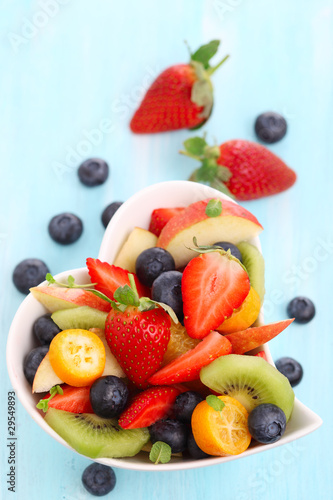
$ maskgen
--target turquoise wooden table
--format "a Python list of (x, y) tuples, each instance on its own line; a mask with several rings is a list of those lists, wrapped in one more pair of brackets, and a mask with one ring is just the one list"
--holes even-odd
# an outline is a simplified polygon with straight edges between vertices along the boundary
[[(220, 466), (173, 473), (145, 473), (117, 470), (117, 485), (110, 498), (125, 500), (130, 498), (167, 500), (208, 499), (239, 500), (262, 499), (270, 500), (321, 499), (332, 498), (331, 448), (332, 444), (332, 339), (330, 311), (333, 261), (332, 190), (333, 184), (332, 161), (332, 93), (333, 3), (329, 0), (312, 2), (280, 0), (180, 0), (156, 1), (48, 0), (11, 2), (2, 0), (0, 20), (0, 113), (1, 131), (0, 144), (1, 178), (0, 187), (1, 317), (1, 447), (0, 456), (1, 498), (71, 500), (92, 498), (81, 486), (81, 473), (91, 461), (66, 449), (46, 435), (32, 420), (17, 400), (17, 473), (15, 494), (7, 490), (6, 478), (9, 452), (4, 439), (7, 434), (7, 395), (11, 388), (5, 365), (6, 337), (12, 318), (23, 297), (13, 286), (11, 277), (14, 266), (25, 257), (37, 257), (45, 260), (53, 273), (82, 266), (88, 256), (96, 257), (104, 233), (99, 214), (113, 200), (124, 200), (141, 188), (163, 180), (186, 179), (194, 167), (192, 160), (179, 156), (178, 152), (189, 131), (140, 137), (130, 134), (128, 122), (144, 91), (160, 70), (174, 63), (188, 60), (185, 38), (194, 49), (215, 37), (224, 41), (220, 53), (231, 53), (230, 59), (214, 76), (216, 100), (213, 115), (205, 128), (210, 138), (221, 142), (235, 137), (254, 140), (253, 123), (259, 113), (269, 110), (281, 112), (288, 121), (288, 136), (271, 148), (298, 172), (298, 181), (292, 189), (277, 196), (244, 204), (258, 217), (265, 229), (261, 239), (267, 267), (267, 294), (265, 312), (267, 322), (284, 319), (287, 301), (300, 294), (308, 296), (317, 304), (316, 318), (306, 326), (291, 325), (289, 332), (270, 342), (273, 358), (288, 354), (303, 363), (304, 380), (295, 390), (297, 397), (321, 416), (325, 422), (318, 431), (290, 445)], [(84, 221), (84, 233), (78, 242), (65, 248), (58, 245), (48, 237), (47, 226), (51, 217), (63, 211), (73, 211)], [(104, 186), (89, 189), (79, 183), (76, 170), (82, 159), (96, 155), (107, 160), (111, 168), (110, 178)]]

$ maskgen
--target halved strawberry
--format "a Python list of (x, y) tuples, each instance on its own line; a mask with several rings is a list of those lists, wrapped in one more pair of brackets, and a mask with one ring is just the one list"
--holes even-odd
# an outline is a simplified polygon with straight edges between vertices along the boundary
[(146, 390), (135, 396), (130, 405), (121, 415), (118, 422), (121, 427), (125, 429), (133, 429), (137, 428), (148, 427), (157, 421), (167, 416), (171, 410), (176, 398), (182, 391), (174, 387), (154, 387)]
[(203, 338), (218, 327), (226, 318), (230, 317), (234, 310), (239, 308), (249, 293), (250, 285), (248, 274), (236, 259), (226, 252), (208, 250), (209, 253), (204, 253), (192, 259), (184, 270), (182, 280), (182, 287), (184, 322), (188, 335), (193, 338)]
[[(110, 264), (106, 262), (102, 262), (98, 259), (88, 258), (86, 263), (92, 283), (97, 283), (94, 288), (99, 291), (111, 299), (113, 299), (113, 295), (118, 287), (130, 284), (128, 276), (129, 272), (119, 267)], [(141, 284), (136, 275), (134, 274), (135, 283), (138, 291), (139, 297), (150, 297), (150, 289)]]
[[(74, 413), (94, 413), (90, 403), (89, 395), (90, 391), (90, 387), (73, 387), (65, 384), (61, 386), (64, 394), (56, 394), (48, 403), (48, 407), (50, 407)], [(48, 394), (44, 399), (50, 398), (50, 394)]]
[(148, 382), (153, 385), (167, 385), (184, 382), (192, 381), (198, 379), (200, 370), (218, 357), (232, 353), (232, 347), (230, 341), (216, 331), (212, 331), (209, 335), (204, 338), (196, 347), (188, 351), (172, 362), (161, 369), (149, 378)]
[(229, 334), (225, 336), (231, 343), (234, 354), (242, 354), (256, 348), (274, 338), (291, 324), (294, 320), (294, 318), (256, 327), (251, 327), (245, 330)]
[(151, 219), (149, 227), (149, 231), (158, 236), (159, 236), (162, 230), (169, 220), (176, 215), (178, 215), (184, 211), (184, 207), (176, 207), (174, 208), (160, 208), (156, 209), (152, 212)]

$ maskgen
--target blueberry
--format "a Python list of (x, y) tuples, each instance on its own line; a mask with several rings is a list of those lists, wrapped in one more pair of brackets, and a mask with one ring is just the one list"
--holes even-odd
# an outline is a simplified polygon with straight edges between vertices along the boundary
[(154, 247), (145, 250), (141, 253), (139, 255), (136, 261), (136, 273), (141, 283), (146, 286), (151, 287), (155, 279), (159, 276), (164, 272), (168, 271), (175, 270), (175, 264), (174, 260), (172, 256), (169, 252), (164, 249), (158, 247)]
[(98, 379), (93, 383), (90, 389), (90, 403), (95, 413), (102, 418), (113, 418), (119, 415), (123, 410), (127, 403), (129, 391), (125, 383), (119, 377), (109, 375), (111, 376), (105, 376)]
[(187, 391), (177, 396), (173, 407), (174, 415), (176, 419), (186, 423), (190, 423), (192, 414), (195, 408), (200, 402), (205, 399), (198, 393), (194, 391)]
[(14, 284), (19, 291), (25, 294), (29, 294), (29, 289), (38, 285), (45, 280), (45, 277), (49, 270), (46, 264), (42, 260), (31, 258), (33, 259), (26, 259), (19, 263), (15, 268), (13, 274), (13, 280)]
[(182, 273), (175, 271), (166, 271), (154, 280), (152, 287), (152, 299), (159, 302), (162, 302), (168, 305), (173, 309), (179, 320), (179, 321), (183, 321), (183, 306), (181, 286)]
[(78, 240), (82, 233), (83, 229), (83, 224), (80, 218), (75, 215), (71, 213), (63, 213), (53, 217), (50, 222), (48, 228), (49, 233), (52, 239), (57, 242), (65, 245), (73, 243)]
[(237, 246), (229, 242), (217, 242), (213, 244), (221, 247), (226, 251), (230, 250), (231, 255), (232, 255), (236, 258), (242, 263), (242, 256), (240, 251)]
[(312, 320), (315, 315), (315, 307), (312, 301), (305, 297), (297, 297), (290, 301), (287, 307), (287, 313), (290, 318), (295, 318), (296, 322), (303, 324), (307, 323)]
[(298, 385), (302, 379), (303, 375), (303, 369), (300, 363), (294, 359), (289, 357), (283, 357), (278, 359), (275, 364), (277, 369), (284, 375), (287, 377), (292, 387)]
[(255, 131), (258, 138), (263, 142), (269, 144), (274, 143), (282, 139), (285, 135), (287, 131), (287, 124), (285, 118), (279, 114), (274, 112), (266, 112), (258, 116), (255, 123)]
[(187, 448), (191, 458), (196, 459), (200, 459), (209, 458), (210, 456), (200, 449), (195, 440), (192, 432), (190, 432), (188, 437), (187, 444)]
[(163, 420), (160, 420), (153, 424), (149, 429), (151, 441), (153, 444), (158, 441), (162, 441), (166, 443), (171, 447), (172, 453), (177, 453), (182, 452), (186, 449), (187, 445), (188, 430), (185, 424), (176, 420), (167, 419)]
[(28, 382), (32, 385), (37, 370), (40, 364), (44, 358), (50, 347), (45, 345), (44, 346), (40, 346), (31, 350), (27, 355), (24, 360), (23, 367), (24, 374)]
[(104, 160), (96, 158), (91, 158), (93, 159), (88, 159), (81, 164), (78, 170), (78, 175), (81, 182), (85, 185), (89, 187), (94, 187), (103, 184), (107, 180), (109, 173), (109, 166)]
[(97, 463), (93, 463), (87, 467), (84, 471), (82, 475), (82, 482), (86, 490), (91, 494), (95, 496), (103, 496), (107, 494), (113, 490), (116, 484), (116, 477), (115, 473), (111, 467)]
[(251, 436), (257, 441), (264, 444), (269, 444), (278, 441), (284, 434), (286, 426), (286, 417), (282, 409), (273, 404), (261, 404), (252, 410), (248, 418), (248, 426)]
[(106, 228), (111, 219), (120, 206), (124, 203), (122, 202), (117, 201), (110, 204), (106, 207), (102, 213), (101, 219), (104, 226)]
[(40, 345), (49, 345), (55, 336), (61, 331), (58, 326), (54, 322), (51, 317), (51, 314), (45, 314), (36, 320), (33, 325), (33, 332)]

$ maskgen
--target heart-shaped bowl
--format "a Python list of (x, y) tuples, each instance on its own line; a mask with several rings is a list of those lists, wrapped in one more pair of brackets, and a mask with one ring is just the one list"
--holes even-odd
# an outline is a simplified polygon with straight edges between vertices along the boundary
[[(151, 214), (155, 208), (164, 207), (186, 206), (193, 202), (213, 197), (222, 199), (231, 199), (217, 191), (204, 185), (186, 181), (169, 181), (150, 186), (142, 190), (133, 196), (120, 207), (108, 225), (100, 248), (99, 259), (112, 263), (131, 230), (135, 227), (148, 228)], [(35, 345), (32, 332), (32, 326), (35, 320), (46, 312), (45, 308), (30, 294), (23, 301), (14, 318), (9, 332), (7, 344), (7, 363), (10, 380), (18, 398), (29, 414), (40, 427), (57, 441), (68, 448), (72, 449), (45, 421), (40, 411), (36, 410), (36, 405), (41, 396), (32, 394), (31, 387), (25, 378), (23, 371), (23, 362), (26, 355)], [(257, 453), (286, 444), (303, 436), (315, 430), (321, 425), (322, 421), (320, 417), (296, 399), (293, 412), (284, 435), (279, 441), (269, 445), (253, 444), (244, 452), (240, 455), (224, 457), (215, 457), (199, 460), (195, 460), (173, 457), (169, 463), (156, 465), (149, 461), (148, 453), (142, 452), (131, 458), (116, 459), (102, 458), (94, 461), (115, 467), (145, 471), (166, 471), (188, 469), (219, 464)], [(77, 284), (90, 282), (86, 268), (64, 271), (55, 277), (59, 281), (65, 281), (68, 275), (73, 275)], [(268, 346), (264, 345), (255, 350), (265, 350), (268, 361), (274, 365)], [(259, 238), (257, 237), (249, 242), (260, 248)]]

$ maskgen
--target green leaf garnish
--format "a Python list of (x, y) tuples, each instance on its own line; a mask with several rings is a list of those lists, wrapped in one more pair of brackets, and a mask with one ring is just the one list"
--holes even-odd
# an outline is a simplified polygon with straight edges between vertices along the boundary
[(81, 284), (75, 284), (75, 280), (73, 276), (69, 275), (67, 278), (67, 283), (63, 283), (59, 282), (49, 273), (47, 273), (46, 278), (48, 282), (48, 286), (53, 284), (59, 287), (69, 288), (84, 289), (92, 293), (96, 296), (110, 303), (113, 308), (117, 309), (116, 303), (104, 294), (93, 288), (92, 287), (98, 284), (97, 283)]
[(169, 462), (171, 458), (171, 448), (168, 444), (161, 441), (158, 441), (153, 444), (149, 455), (149, 459), (156, 464), (160, 463), (164, 464)]
[(51, 399), (57, 394), (63, 395), (63, 390), (60, 385), (56, 385), (50, 389), (50, 394), (49, 398), (45, 399), (41, 399), (37, 404), (36, 406), (37, 408), (43, 410), (45, 414), (46, 413), (48, 409), (48, 404)]
[(206, 401), (210, 407), (211, 406), (215, 411), (222, 411), (225, 406), (225, 403), (216, 396), (214, 395), (209, 395), (206, 397)]
[(193, 61), (197, 61), (202, 63), (205, 69), (209, 69), (209, 61), (217, 52), (220, 42), (219, 40), (214, 40), (204, 45), (199, 48), (195, 53), (190, 56)]
[(75, 284), (75, 280), (73, 276), (69, 275), (67, 278), (67, 283), (63, 283), (58, 281), (49, 273), (47, 273), (45, 278), (48, 283), (48, 285), (54, 284), (60, 287), (69, 288), (79, 288), (77, 289), (85, 288), (87, 289), (92, 287), (98, 283), (79, 284)]
[(74, 287), (75, 281), (74, 277), (70, 275), (69, 275), (67, 279), (68, 285), (70, 288)]
[(45, 278), (48, 282), (48, 284), (52, 284), (56, 283), (56, 281), (51, 274), (52, 273), (47, 273)]
[(212, 218), (221, 215), (222, 211), (222, 204), (221, 200), (217, 199), (211, 199), (208, 203), (206, 207), (205, 212), (207, 216)]

